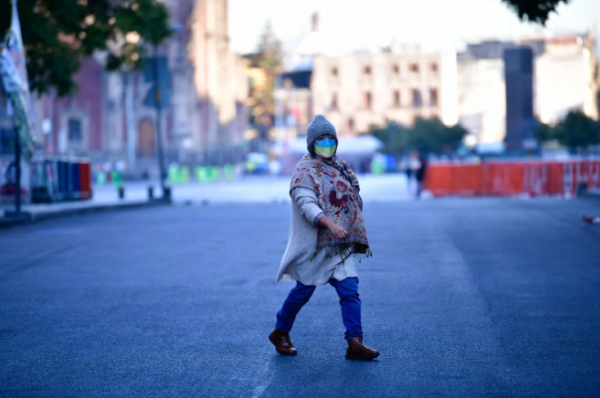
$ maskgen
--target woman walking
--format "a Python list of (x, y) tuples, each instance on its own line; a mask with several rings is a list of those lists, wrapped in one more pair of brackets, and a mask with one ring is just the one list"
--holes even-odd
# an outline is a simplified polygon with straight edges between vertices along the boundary
[(361, 302), (359, 297), (356, 264), (363, 257), (368, 257), (372, 255), (368, 242), (362, 212), (362, 200), (360, 196), (358, 179), (347, 164), (335, 155), (338, 142), (334, 126), (321, 115), (317, 115), (307, 129), (307, 153), (299, 162), (291, 179), (290, 192), (292, 200), (292, 214), (288, 245), (281, 262), (277, 280), (296, 280), (296, 285), (291, 291), (277, 314), (276, 325), (269, 338), (280, 355), (296, 355), (297, 351), (292, 344), (289, 335), (297, 314), (309, 300), (317, 287), (328, 283), (335, 288), (339, 297), (348, 348), (346, 354), (347, 359), (371, 360), (379, 356), (379, 352), (364, 346), (361, 319)]

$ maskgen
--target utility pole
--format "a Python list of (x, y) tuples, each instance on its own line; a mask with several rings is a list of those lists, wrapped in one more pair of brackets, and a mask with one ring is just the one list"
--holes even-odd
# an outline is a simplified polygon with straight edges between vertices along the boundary
[(128, 167), (130, 172), (135, 169), (136, 163), (136, 137), (134, 115), (133, 81), (131, 71), (124, 71), (122, 74), (124, 86), (125, 112), (126, 120), (127, 153)]
[(16, 189), (15, 196), (15, 216), (20, 218), (21, 212), (21, 153), (21, 149), (20, 140), (19, 136), (18, 129), (15, 124), (14, 130), (15, 134), (15, 172), (16, 176), (15, 189)]
[(160, 182), (164, 200), (171, 201), (171, 194), (170, 190), (165, 183), (166, 174), (164, 160), (164, 156), (162, 144), (162, 112), (161, 93), (159, 81), (158, 52), (158, 45), (154, 44), (153, 48), (154, 52), (153, 63), (154, 97), (156, 116), (156, 125), (157, 147), (159, 164)]

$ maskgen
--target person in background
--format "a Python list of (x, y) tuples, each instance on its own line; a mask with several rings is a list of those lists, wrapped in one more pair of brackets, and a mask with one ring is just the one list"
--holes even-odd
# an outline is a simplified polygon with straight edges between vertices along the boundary
[(418, 152), (414, 150), (410, 152), (410, 154), (407, 160), (405, 172), (407, 177), (408, 191), (411, 196), (413, 195), (412, 182), (415, 174), (419, 167)]
[(583, 214), (582, 218), (584, 222), (591, 224), (600, 224), (600, 217), (596, 217), (584, 215)]
[(421, 196), (423, 184), (426, 175), (428, 164), (428, 163), (427, 159), (425, 155), (421, 154), (419, 158), (419, 166), (415, 174), (415, 177), (417, 181), (417, 189), (416, 196), (418, 200)]
[(291, 179), (290, 194), (292, 201), (292, 213), (288, 244), (280, 265), (276, 281), (289, 280), (296, 281), (296, 285), (291, 291), (277, 314), (275, 328), (268, 337), (280, 355), (296, 355), (297, 351), (290, 339), (289, 333), (299, 312), (310, 299), (317, 286), (328, 284), (335, 288), (339, 297), (347, 344), (346, 359), (369, 360), (379, 357), (379, 352), (364, 346), (361, 318), (361, 301), (359, 297), (356, 263), (363, 257), (372, 257), (362, 213), (363, 206), (358, 179), (348, 165), (335, 155), (338, 143), (335, 127), (323, 115), (317, 115), (307, 129), (307, 153), (299, 162)]
[(406, 179), (406, 185), (409, 196), (411, 193), (411, 187), (412, 173), (412, 169), (410, 166), (410, 162), (406, 158), (402, 158), (400, 166), (401, 170), (405, 173)]

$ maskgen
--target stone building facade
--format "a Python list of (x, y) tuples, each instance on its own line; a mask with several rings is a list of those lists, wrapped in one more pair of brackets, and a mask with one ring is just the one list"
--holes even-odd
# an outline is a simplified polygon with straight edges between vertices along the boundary
[(554, 124), (563, 119), (570, 110), (580, 110), (593, 119), (598, 120), (598, 105), (597, 98), (599, 82), (598, 67), (598, 61), (594, 53), (595, 41), (590, 33), (585, 35), (561, 37), (530, 41), (523, 43), (532, 45), (537, 52), (535, 63), (534, 109), (540, 120), (545, 123)]
[(376, 53), (366, 52), (335, 56), (319, 56), (315, 58), (313, 69), (312, 83), (314, 114), (322, 114), (330, 120), (343, 135), (369, 132), (370, 125), (382, 125), (388, 120), (411, 126), (417, 118), (429, 118), (436, 117), (446, 124), (451, 125), (457, 123), (457, 110), (456, 101), (457, 91), (456, 56), (455, 52), (439, 53), (430, 53), (397, 45), (393, 45)]
[(477, 139), (479, 143), (485, 144), (503, 141), (506, 134), (506, 94), (503, 53), (505, 49), (521, 45), (530, 46), (534, 51), (533, 92), (534, 115), (543, 123), (556, 124), (571, 110), (580, 110), (593, 119), (598, 120), (598, 90), (599, 84), (598, 61), (594, 53), (595, 42), (590, 34), (583, 35), (525, 40), (521, 42), (491, 41), (468, 45), (466, 50), (458, 55), (458, 104), (459, 120)]
[[(163, 146), (167, 163), (223, 164), (241, 159), (241, 143), (246, 122), (244, 102), (247, 94), (247, 87), (241, 58), (230, 50), (227, 32), (227, 0), (164, 0), (171, 14), (171, 25), (174, 29), (173, 37), (157, 48), (158, 55), (167, 59), (169, 75), (167, 87), (170, 94), (170, 105), (162, 111), (161, 125)], [(87, 156), (96, 164), (107, 162), (121, 162), (132, 175), (157, 174), (157, 147), (156, 110), (146, 101), (153, 84), (145, 80), (143, 72), (126, 72), (108, 73), (103, 70), (103, 53), (85, 60), (75, 78), (80, 90), (72, 97), (59, 99), (47, 96), (38, 99), (35, 104), (40, 141), (46, 152)]]

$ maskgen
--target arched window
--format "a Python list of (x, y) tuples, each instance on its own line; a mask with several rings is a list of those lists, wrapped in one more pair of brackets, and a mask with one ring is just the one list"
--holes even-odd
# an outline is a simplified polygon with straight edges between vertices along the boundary
[(144, 157), (151, 157), (155, 155), (155, 140), (154, 123), (148, 119), (145, 119), (140, 122), (139, 126), (138, 135), (137, 149), (138, 155)]

